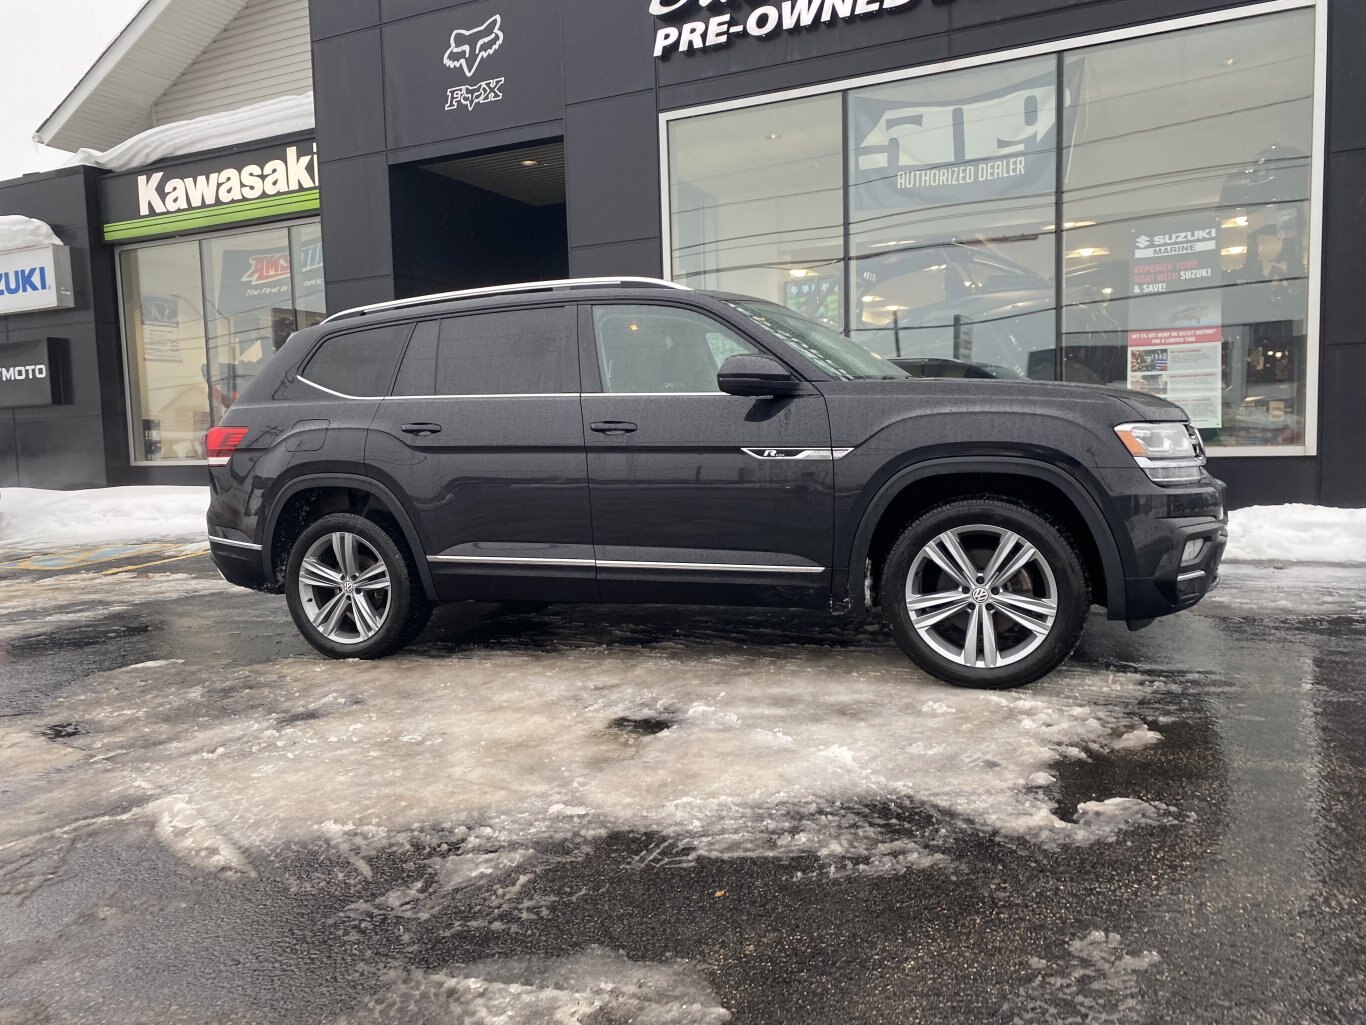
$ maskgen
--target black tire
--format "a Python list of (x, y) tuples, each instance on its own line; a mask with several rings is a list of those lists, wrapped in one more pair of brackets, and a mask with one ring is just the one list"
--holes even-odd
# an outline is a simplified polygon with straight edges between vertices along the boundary
[[(432, 606), (424, 593), (414, 560), (402, 536), (391, 526), (349, 513), (333, 513), (319, 519), (304, 530), (290, 550), (285, 576), (285, 592), (291, 616), (304, 639), (319, 652), (332, 658), (377, 659), (405, 647), (419, 634), (429, 619)], [(353, 575), (341, 572), (344, 559), (331, 538), (355, 537)], [(330, 597), (341, 602), (335, 629), (329, 634), (326, 623), (314, 623), (330, 605)], [(370, 585), (382, 580), (388, 584), (381, 603), (378, 591), (363, 589), (368, 576)], [(310, 559), (310, 571), (305, 577), (304, 560)], [(356, 602), (364, 602), (368, 617)], [(348, 575), (353, 583), (346, 588)], [(340, 582), (333, 586), (334, 574)]]
[[(917, 666), (942, 681), (961, 687), (1003, 689), (1026, 685), (1050, 673), (1072, 653), (1081, 636), (1090, 603), (1089, 581), (1075, 542), (1061, 526), (1031, 508), (1007, 500), (986, 496), (949, 502), (930, 509), (905, 528), (886, 559), (881, 581), (881, 606), (898, 644)], [(962, 585), (967, 573), (953, 543), (976, 571), (967, 588)], [(1016, 572), (1007, 576), (1017, 559), (1027, 559)], [(1008, 550), (998, 563), (991, 561), (1002, 547)], [(993, 567), (998, 570), (990, 581), (984, 578)], [(1029, 557), (1025, 544), (1032, 547), (1036, 557)], [(920, 608), (911, 610), (912, 594)]]

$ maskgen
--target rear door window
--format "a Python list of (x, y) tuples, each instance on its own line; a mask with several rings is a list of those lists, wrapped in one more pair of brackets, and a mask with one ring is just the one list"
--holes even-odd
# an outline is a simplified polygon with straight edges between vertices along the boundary
[(576, 333), (572, 311), (562, 306), (506, 310), (466, 315), (418, 324), (394, 386), (395, 396), (450, 396), (577, 393), (580, 389)]
[(386, 394), (412, 326), (409, 322), (353, 331), (327, 337), (312, 355), (301, 374), (308, 382), (348, 397), (377, 397)]

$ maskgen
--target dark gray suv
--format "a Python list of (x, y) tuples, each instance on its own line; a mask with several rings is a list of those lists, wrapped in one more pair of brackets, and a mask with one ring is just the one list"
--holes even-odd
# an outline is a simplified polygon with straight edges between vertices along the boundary
[(1207, 474), (1200, 438), (1177, 405), (1136, 392), (1026, 381), (916, 378), (837, 333), (773, 303), (642, 279), (583, 279), (430, 296), (351, 310), (292, 336), (209, 435), (212, 493), (208, 522), (213, 559), (229, 582), (283, 594), (306, 640), (329, 657), (378, 657), (404, 646), (422, 629), (434, 603), (456, 601), (653, 603), (801, 607), (860, 614), (879, 608), (909, 658), (942, 681), (977, 687), (1009, 687), (1037, 680), (1069, 656), (1093, 603), (1134, 627), (1195, 604), (1215, 584), (1226, 537), (1223, 485)]

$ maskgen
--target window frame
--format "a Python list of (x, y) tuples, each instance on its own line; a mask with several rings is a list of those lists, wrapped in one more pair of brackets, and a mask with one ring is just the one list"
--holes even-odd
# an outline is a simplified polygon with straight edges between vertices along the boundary
[[(581, 328), (575, 303), (562, 301), (521, 304), (455, 311), (442, 315), (417, 317), (411, 323), (412, 328), (396, 369), (382, 399), (388, 401), (447, 399), (472, 399), (523, 398), (576, 396), (582, 393), (585, 378), (580, 340)], [(437, 324), (437, 345), (440, 346), (440, 325), (444, 321), (479, 315), (492, 315), (523, 310), (560, 309), (565, 323), (566, 341), (574, 357), (580, 387), (571, 391), (524, 393), (438, 393), (418, 395), (401, 395), (393, 393), (409, 349), (416, 337), (418, 328), (427, 323)]]
[[(662, 256), (667, 278), (672, 276), (675, 261), (672, 233), (672, 182), (670, 178), (670, 126), (675, 122), (706, 115), (894, 83), (956, 71), (1027, 59), (1299, 10), (1312, 9), (1315, 13), (1313, 149), (1311, 159), (1310, 227), (1308, 253), (1310, 261), (1305, 394), (1304, 445), (1294, 446), (1230, 446), (1211, 449), (1211, 457), (1311, 457), (1319, 455), (1319, 421), (1321, 390), (1323, 254), (1326, 169), (1328, 78), (1328, 0), (1265, 0), (1236, 7), (913, 67), (661, 112), (659, 116), (660, 223)], [(847, 210), (845, 232), (849, 231)]]
[[(359, 323), (323, 333), (314, 343), (295, 374), (295, 379), (313, 388), (339, 398), (357, 401), (379, 401), (390, 394), (416, 329), (417, 322), (397, 319), (376, 324)], [(384, 386), (383, 395), (354, 395), (338, 391), (308, 376), (308, 371), (314, 361), (331, 341), (345, 336), (396, 328), (407, 333), (395, 345), (400, 350), (388, 383)]]
[[(199, 244), (204, 241), (273, 228), (292, 229), (296, 227), (321, 224), (320, 216), (315, 216), (237, 225), (231, 231), (213, 230), (182, 234), (151, 240), (116, 245), (113, 252), (125, 409), (124, 416), (130, 466), (145, 467), (208, 466), (207, 459), (171, 459), (149, 460), (132, 458), (134, 454), (142, 451), (135, 422), (134, 413), (139, 412), (133, 383), (132, 356), (129, 343), (131, 336), (127, 319), (127, 305), (122, 256), (124, 252), (190, 242)], [(208, 382), (205, 382), (205, 410), (212, 411), (208, 390)], [(207, 329), (203, 340), (206, 361), (208, 340)]]

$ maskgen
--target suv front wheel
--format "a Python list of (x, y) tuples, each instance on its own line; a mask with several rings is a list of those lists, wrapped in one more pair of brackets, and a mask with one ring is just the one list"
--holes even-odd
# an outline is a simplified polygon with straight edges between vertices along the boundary
[(1069, 656), (1079, 640), (1090, 603), (1088, 580), (1075, 544), (1058, 525), (1025, 507), (991, 497), (950, 502), (932, 509), (907, 526), (886, 561), (881, 586), (882, 607), (899, 645), (917, 665), (931, 675), (954, 685), (979, 688), (1010, 688), (1033, 682), (1053, 670)]
[(425, 627), (431, 609), (405, 544), (379, 523), (354, 514), (340, 513), (326, 515), (305, 529), (292, 548), (286, 571), (286, 595), (291, 615), (302, 636), (318, 651), (332, 658), (378, 658), (404, 647)]

